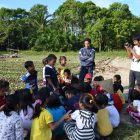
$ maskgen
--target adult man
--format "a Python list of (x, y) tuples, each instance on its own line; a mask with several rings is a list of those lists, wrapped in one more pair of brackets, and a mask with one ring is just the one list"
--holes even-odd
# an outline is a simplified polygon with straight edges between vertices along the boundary
[(135, 83), (140, 84), (140, 35), (138, 35), (134, 37), (133, 40), (133, 44), (135, 45), (132, 49), (131, 46), (128, 44), (126, 44), (125, 47), (127, 51), (128, 56), (131, 60), (132, 59), (131, 67), (129, 77), (129, 89), (134, 89), (135, 85)]
[(87, 38), (84, 40), (84, 48), (81, 48), (79, 53), (80, 57), (80, 60), (81, 66), (79, 78), (81, 82), (83, 82), (86, 74), (89, 73), (91, 73), (93, 77), (93, 71), (95, 68), (95, 61), (94, 63), (95, 55), (95, 51), (91, 46), (91, 39)]

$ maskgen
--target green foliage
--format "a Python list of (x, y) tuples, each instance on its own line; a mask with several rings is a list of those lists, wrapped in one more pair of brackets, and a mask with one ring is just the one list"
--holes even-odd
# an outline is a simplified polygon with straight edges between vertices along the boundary
[(45, 5), (37, 4), (32, 7), (29, 12), (23, 9), (16, 9), (0, 8), (0, 50), (5, 50), (9, 48), (29, 49), (40, 51), (46, 50), (51, 51), (67, 51), (71, 50), (75, 51), (82, 47), (84, 38), (89, 36), (92, 40), (92, 43), (94, 47), (100, 51), (107, 51), (115, 49), (122, 49), (125, 41), (130, 41), (133, 35), (140, 33), (140, 18), (133, 15), (129, 9), (129, 5), (118, 3), (114, 3), (108, 8), (101, 8), (95, 5), (92, 1), (84, 2), (84, 3), (74, 0), (67, 0), (54, 12), (53, 16), (49, 14), (48, 9)]

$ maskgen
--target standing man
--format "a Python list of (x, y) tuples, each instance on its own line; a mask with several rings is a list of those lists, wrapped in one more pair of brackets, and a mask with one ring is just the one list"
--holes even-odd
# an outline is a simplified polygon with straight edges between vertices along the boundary
[(133, 42), (134, 46), (132, 49), (130, 45), (126, 43), (125, 46), (125, 47), (127, 51), (128, 57), (132, 60), (130, 72), (129, 77), (129, 89), (134, 89), (136, 83), (139, 84), (140, 84), (140, 36), (138, 36), (140, 35), (136, 36), (133, 38)]
[(84, 40), (84, 48), (81, 48), (79, 52), (80, 58), (81, 67), (80, 72), (79, 78), (81, 82), (83, 82), (86, 74), (89, 73), (91, 73), (93, 77), (93, 70), (95, 70), (95, 60), (94, 62), (95, 56), (95, 51), (91, 46), (91, 39), (87, 38)]

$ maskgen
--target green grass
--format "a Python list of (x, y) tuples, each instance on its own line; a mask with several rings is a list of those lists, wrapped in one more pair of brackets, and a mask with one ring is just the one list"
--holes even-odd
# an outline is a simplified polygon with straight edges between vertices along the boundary
[[(42, 63), (42, 59), (46, 57), (49, 53), (53, 53), (54, 52), (44, 52), (26, 51), (20, 51), (19, 56), (21, 57), (19, 58), (9, 58), (4, 60), (0, 60), (0, 79), (5, 79), (9, 81), (11, 85), (11, 89), (14, 90), (17, 88), (19, 89), (24, 87), (24, 85), (20, 80), (20, 76), (24, 74), (25, 74), (26, 71), (24, 67), (24, 62), (28, 60), (30, 60), (34, 61), (36, 68), (38, 72), (38, 76), (39, 80), (42, 80), (42, 67), (43, 67)], [(140, 129), (139, 127), (134, 125), (130, 126), (129, 126), (125, 124), (121, 124), (117, 129), (116, 128), (110, 138), (112, 140), (139, 140), (140, 134)], [(64, 55), (68, 58), (67, 67), (70, 68), (73, 73), (78, 73), (79, 71), (79, 61), (78, 52), (66, 52), (64, 53), (60, 52), (56, 52), (58, 53), (54, 53), (58, 57), (62, 55)], [(119, 57), (123, 58), (128, 56), (127, 55), (125, 51), (114, 51), (112, 52), (105, 52), (97, 53), (96, 56), (96, 61), (101, 60), (104, 58), (112, 58)], [(6, 52), (0, 52), (0, 56), (2, 54), (8, 53)], [(66, 140), (66, 138), (62, 138), (62, 140)], [(58, 61), (56, 66), (57, 68), (58, 66)]]

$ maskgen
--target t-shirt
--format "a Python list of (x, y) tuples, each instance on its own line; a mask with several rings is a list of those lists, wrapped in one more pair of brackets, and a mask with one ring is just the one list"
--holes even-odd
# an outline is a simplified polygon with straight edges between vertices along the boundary
[(140, 116), (140, 100), (134, 100), (133, 102), (133, 106), (136, 107), (137, 107), (137, 109)]
[[(136, 60), (138, 59), (134, 56), (133, 55), (131, 66), (131, 70), (135, 71), (140, 72), (140, 60)], [(136, 46), (133, 47), (134, 53), (135, 51), (137, 55), (140, 55), (140, 47)]]
[(2, 110), (0, 113), (0, 140), (24, 140), (23, 131), (23, 126), (21, 117), (16, 113), (18, 112), (11, 111), (10, 114), (12, 116), (6, 116)]
[[(45, 70), (46, 82), (48, 77), (49, 78), (51, 79), (54, 86), (57, 87), (58, 85), (57, 70), (56, 72), (55, 68), (51, 67), (53, 66), (47, 65), (46, 66)], [(49, 86), (51, 86), (50, 84)]]
[[(45, 108), (52, 114), (54, 122), (57, 122), (65, 115), (66, 111), (63, 106), (59, 106), (61, 107), (53, 108)], [(60, 135), (64, 133), (63, 128), (64, 122), (54, 131), (54, 135)]]
[(52, 133), (51, 128), (47, 125), (53, 122), (53, 118), (51, 114), (45, 109), (42, 108), (42, 110), (39, 117), (38, 117), (34, 119), (33, 120), (32, 124), (31, 133), (30, 140), (51, 140), (52, 138)]
[(110, 121), (113, 127), (114, 128), (118, 127), (118, 126), (120, 122), (120, 116), (117, 110), (114, 105), (109, 105), (111, 106), (107, 106), (106, 109), (108, 110), (109, 114)]
[(109, 118), (109, 114), (107, 110), (108, 109), (100, 109), (97, 114), (97, 129), (101, 136), (108, 136), (112, 133), (113, 129), (112, 125)]
[(60, 79), (63, 79), (64, 78), (64, 74), (65, 66), (61, 66), (58, 68), (59, 76), (60, 74)]

